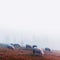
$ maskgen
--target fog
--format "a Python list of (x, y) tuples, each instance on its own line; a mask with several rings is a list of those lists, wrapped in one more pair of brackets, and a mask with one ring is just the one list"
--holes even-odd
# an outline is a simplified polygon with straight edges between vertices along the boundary
[(59, 48), (60, 44), (60, 1), (58, 0), (49, 0), (51, 1), (45, 0), (29, 0), (31, 1), (27, 0), (9, 0), (11, 1), (5, 0), (1, 0), (0, 3), (0, 43), (18, 43), (22, 45), (27, 44), (33, 45), (36, 44), (39, 48), (43, 48), (48, 47), (52, 49), (59, 49), (60, 51), (60, 46)]

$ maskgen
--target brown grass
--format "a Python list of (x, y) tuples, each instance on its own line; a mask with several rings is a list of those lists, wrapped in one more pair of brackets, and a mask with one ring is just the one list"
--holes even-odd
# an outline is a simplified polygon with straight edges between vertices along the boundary
[[(20, 52), (15, 50), (15, 51), (8, 50), (7, 52), (3, 52), (1, 53), (0, 51), (0, 60), (60, 60), (60, 54), (59, 53), (60, 51), (53, 51), (49, 53), (50, 52), (46, 52), (44, 51), (45, 54), (41, 57), (42, 56), (29, 55), (31, 54), (24, 55), (26, 54), (21, 55), (19, 54)], [(0, 48), (0, 50), (1, 50), (1, 49)]]

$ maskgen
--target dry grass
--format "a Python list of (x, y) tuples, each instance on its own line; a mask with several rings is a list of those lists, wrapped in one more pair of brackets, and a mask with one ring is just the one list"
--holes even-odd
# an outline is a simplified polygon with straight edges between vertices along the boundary
[(32, 56), (23, 55), (19, 56), (7, 56), (0, 58), (0, 60), (39, 60), (43, 59), (39, 56)]
[(42, 56), (29, 55), (22, 55), (18, 54), (21, 52), (17, 51), (19, 52), (15, 51), (7, 51), (7, 52), (2, 54), (1, 52), (0, 55), (0, 60), (60, 60), (60, 54), (58, 54), (60, 51), (52, 51), (51, 53), (47, 52), (43, 52), (45, 53), (45, 55), (41, 57)]

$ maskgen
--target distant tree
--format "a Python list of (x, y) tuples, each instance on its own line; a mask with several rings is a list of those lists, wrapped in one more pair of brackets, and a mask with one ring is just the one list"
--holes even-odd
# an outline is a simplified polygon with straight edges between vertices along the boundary
[(26, 45), (26, 48), (31, 48), (31, 46), (30, 45)]
[(51, 51), (51, 49), (49, 48), (45, 48), (45, 51)]
[(22, 47), (18, 44), (13, 44), (11, 42), (11, 46), (12, 45), (16, 48), (19, 48)]
[(37, 45), (33, 45), (33, 48), (37, 47)]

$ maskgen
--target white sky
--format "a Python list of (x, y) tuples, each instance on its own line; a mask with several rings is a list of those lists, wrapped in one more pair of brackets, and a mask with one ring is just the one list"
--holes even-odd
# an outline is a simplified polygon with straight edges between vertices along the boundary
[(6, 42), (8, 43), (12, 42), (16, 43), (20, 43), (18, 42), (22, 43), (21, 41), (24, 40), (22, 41), (26, 41), (23, 43), (31, 44), (36, 44), (40, 47), (49, 47), (53, 49), (60, 49), (59, 45), (60, 47), (60, 0), (0, 0), (0, 42), (3, 43), (1, 42), (6, 43)]

